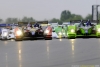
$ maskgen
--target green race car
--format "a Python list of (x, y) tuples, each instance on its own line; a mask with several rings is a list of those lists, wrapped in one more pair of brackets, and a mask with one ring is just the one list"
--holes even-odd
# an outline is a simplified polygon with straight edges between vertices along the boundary
[(65, 34), (66, 36), (65, 31), (65, 27), (61, 26), (63, 25), (59, 25), (56, 27), (55, 28), (53, 31), (53, 34), (51, 34), (57, 38), (65, 38), (66, 37)]
[[(81, 21), (79, 20), (75, 20), (70, 22), (71, 24), (67, 26), (67, 37), (70, 38), (83, 37), (93, 36), (96, 37), (100, 37), (100, 25), (96, 22), (99, 22), (94, 20), (89, 21), (85, 20)], [(88, 24), (88, 25), (87, 26), (87, 24)]]

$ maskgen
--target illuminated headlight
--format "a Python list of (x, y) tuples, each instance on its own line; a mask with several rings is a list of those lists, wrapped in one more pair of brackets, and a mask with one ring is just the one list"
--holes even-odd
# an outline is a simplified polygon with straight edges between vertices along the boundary
[(96, 31), (100, 32), (100, 28)]
[(46, 30), (45, 33), (49, 33), (49, 30)]
[(5, 32), (4, 31), (3, 36), (7, 36), (7, 32)]
[(15, 32), (18, 34), (16, 35), (22, 35), (22, 32), (20, 31)]
[(73, 29), (71, 29), (71, 32), (74, 33), (76, 31)]
[(61, 31), (60, 33), (59, 31), (59, 35), (62, 35)]
[(63, 33), (64, 35), (66, 34), (64, 33)]

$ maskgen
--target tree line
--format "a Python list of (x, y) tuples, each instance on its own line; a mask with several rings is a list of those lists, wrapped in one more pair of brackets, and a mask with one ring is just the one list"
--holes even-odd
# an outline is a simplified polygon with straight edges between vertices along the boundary
[[(71, 20), (81, 20), (81, 19), (85, 20), (90, 19), (91, 21), (92, 17), (92, 14), (88, 14), (84, 19), (82, 16), (83, 15), (74, 14), (70, 12), (72, 11), (66, 10), (65, 10), (61, 12), (60, 18), (61, 19), (53, 18), (50, 20), (48, 21), (52, 22), (56, 22), (60, 23), (65, 22), (69, 22)], [(0, 23), (4, 22), (5, 23), (12, 23), (25, 22), (30, 22), (37, 21), (32, 17), (23, 17), (22, 19), (14, 18), (7, 18), (6, 20), (0, 19)], [(99, 14), (99, 21), (100, 19), (100, 12)]]
[[(60, 19), (53, 18), (53, 19), (49, 21), (56, 22), (69, 22), (71, 20), (82, 20), (80, 19), (84, 20), (88, 20), (88, 19), (92, 20), (92, 14), (88, 14), (84, 19), (82, 16), (82, 15), (75, 14), (71, 13), (69, 10), (65, 10), (61, 12)], [(100, 12), (98, 15), (98, 19), (100, 20)]]

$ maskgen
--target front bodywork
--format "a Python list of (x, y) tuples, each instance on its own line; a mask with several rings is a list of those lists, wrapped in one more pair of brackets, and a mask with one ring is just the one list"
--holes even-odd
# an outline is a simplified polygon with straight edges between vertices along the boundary
[(68, 38), (75, 38), (76, 36), (76, 29), (77, 29), (75, 25), (69, 25), (68, 24), (66, 33)]
[(0, 33), (1, 39), (14, 39), (15, 38), (14, 33), (14, 28), (12, 28), (11, 24), (0, 24)]
[(53, 38), (64, 38), (66, 34), (65, 33), (65, 28), (59, 27), (59, 26), (54, 29), (56, 30), (53, 30), (52, 35)]
[(14, 39), (15, 38), (14, 33), (12, 30), (8, 29), (2, 29), (1, 38), (2, 39)]
[(2, 29), (1, 38), (2, 39), (10, 39), (9, 36), (9, 34), (10, 30), (6, 29)]

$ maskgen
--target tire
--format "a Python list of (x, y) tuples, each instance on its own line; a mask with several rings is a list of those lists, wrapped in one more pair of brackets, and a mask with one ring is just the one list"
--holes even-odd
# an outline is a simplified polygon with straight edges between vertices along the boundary
[(22, 41), (24, 39), (22, 38), (16, 38), (15, 36), (15, 41)]
[(45, 40), (52, 40), (52, 37), (45, 37)]
[(7, 38), (3, 38), (2, 36), (1, 40), (3, 41), (7, 40)]
[(8, 35), (7, 40), (11, 40)]
[(75, 39), (75, 37), (67, 37), (67, 39)]
[(15, 39), (15, 41), (22, 41), (22, 39)]

